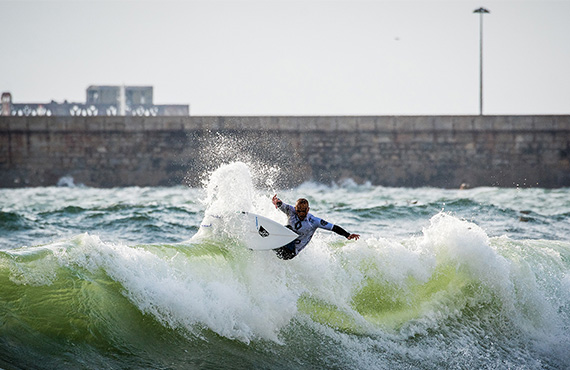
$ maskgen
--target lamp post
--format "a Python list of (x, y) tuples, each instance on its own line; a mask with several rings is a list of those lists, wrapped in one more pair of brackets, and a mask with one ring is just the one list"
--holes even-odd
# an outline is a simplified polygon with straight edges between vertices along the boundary
[(473, 13), (478, 13), (480, 17), (480, 88), (479, 105), (479, 109), (480, 115), (483, 115), (483, 15), (486, 13), (490, 13), (490, 11), (482, 7), (481, 8), (474, 10)]

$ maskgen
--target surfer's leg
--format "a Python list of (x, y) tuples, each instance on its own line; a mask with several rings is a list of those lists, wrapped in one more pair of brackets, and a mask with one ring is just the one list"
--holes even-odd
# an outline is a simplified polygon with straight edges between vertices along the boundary
[(276, 252), (277, 257), (284, 260), (288, 260), (293, 258), (296, 256), (295, 241), (292, 242), (282, 247), (273, 250)]

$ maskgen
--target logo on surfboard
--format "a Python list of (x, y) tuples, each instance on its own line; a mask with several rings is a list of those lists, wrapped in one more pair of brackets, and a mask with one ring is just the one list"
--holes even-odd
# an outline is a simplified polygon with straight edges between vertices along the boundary
[(270, 234), (267, 230), (260, 225), (258, 231), (259, 235), (263, 237), (268, 237)]

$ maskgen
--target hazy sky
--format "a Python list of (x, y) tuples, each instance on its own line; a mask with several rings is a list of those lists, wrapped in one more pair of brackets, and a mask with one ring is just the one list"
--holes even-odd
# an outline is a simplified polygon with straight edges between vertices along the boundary
[(84, 1), (14, 1), (0, 0), (0, 91), (11, 91), (15, 103), (62, 101), (85, 102), (85, 89), (91, 85), (153, 85), (155, 104), (190, 104), (191, 115), (314, 115), (479, 114), (479, 16), (472, 11), (482, 5), (492, 12), (484, 16), (484, 113), (489, 114), (570, 114), (570, 0), (494, 1), (382, 1), (269, 0), (261, 1)]

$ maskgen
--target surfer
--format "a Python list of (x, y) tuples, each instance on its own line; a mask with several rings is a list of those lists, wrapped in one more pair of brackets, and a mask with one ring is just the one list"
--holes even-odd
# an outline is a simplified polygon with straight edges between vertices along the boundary
[(307, 199), (301, 198), (297, 200), (295, 207), (284, 203), (275, 194), (272, 200), (274, 206), (287, 215), (288, 219), (287, 227), (299, 234), (299, 237), (285, 246), (275, 249), (274, 250), (279, 258), (286, 260), (294, 258), (308, 244), (317, 228), (321, 228), (332, 231), (345, 237), (350, 240), (359, 240), (360, 234), (351, 234), (339, 226), (328, 222), (309, 213), (309, 203)]

